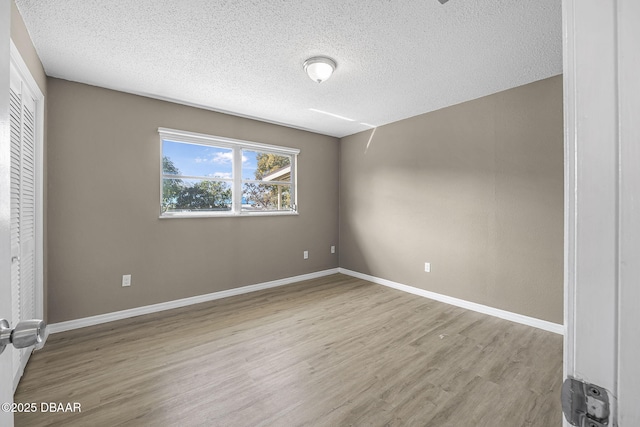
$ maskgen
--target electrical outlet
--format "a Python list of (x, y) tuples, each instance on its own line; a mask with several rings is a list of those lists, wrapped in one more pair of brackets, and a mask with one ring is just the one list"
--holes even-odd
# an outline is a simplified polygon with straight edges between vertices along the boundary
[(331, 254), (335, 254), (336, 251), (335, 246), (332, 245), (330, 248), (330, 250)]
[(123, 287), (127, 287), (131, 286), (131, 276), (130, 274), (128, 275), (123, 275), (122, 278), (122, 285)]
[(426, 262), (424, 267), (424, 271), (427, 272), (431, 272), (431, 266), (429, 262)]
[(309, 252), (305, 250), (303, 253), (303, 259), (308, 259), (309, 257)]

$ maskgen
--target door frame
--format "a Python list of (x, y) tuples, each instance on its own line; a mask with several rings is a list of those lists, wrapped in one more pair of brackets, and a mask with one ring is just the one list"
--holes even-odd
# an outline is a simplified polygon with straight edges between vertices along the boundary
[[(10, 318), (12, 313), (11, 300), (11, 276), (10, 261), (11, 257), (10, 238), (10, 130), (9, 107), (10, 51), (11, 0), (0, 0), (0, 192), (6, 197), (0, 197), (0, 291), (3, 295), (0, 299), (0, 317)], [(0, 356), (0, 404), (13, 402), (13, 373), (11, 352), (5, 350)], [(0, 425), (10, 427), (14, 426), (12, 413), (0, 410)]]
[(621, 207), (620, 220), (620, 289), (618, 299), (619, 314), (618, 321), (618, 404), (619, 412), (618, 421), (622, 427), (640, 425), (640, 409), (637, 404), (640, 397), (640, 367), (637, 362), (640, 351), (640, 340), (638, 336), (638, 324), (640, 319), (637, 304), (640, 299), (640, 234), (640, 168), (638, 164), (640, 157), (640, 85), (638, 78), (640, 67), (640, 50), (637, 45), (640, 38), (640, 3), (636, 0), (622, 0), (618, 9), (618, 50), (625, 53), (619, 57), (618, 90), (622, 96), (619, 103), (620, 115), (620, 203)]
[(618, 0), (617, 22), (618, 52), (618, 89), (619, 93), (620, 183), (619, 247), (618, 338), (618, 369), (617, 378), (618, 422), (622, 427), (640, 425), (640, 408), (637, 401), (640, 396), (640, 366), (637, 359), (640, 352), (640, 340), (638, 336), (638, 325), (640, 321), (637, 305), (640, 299), (640, 168), (638, 163), (640, 159), (640, 84), (638, 76), (640, 69), (640, 50), (637, 45), (640, 38), (640, 3), (636, 0)]
[(640, 425), (640, 408), (635, 401), (640, 395), (640, 385), (632, 384), (640, 375), (640, 366), (635, 359), (640, 351), (640, 342), (635, 331), (638, 320), (636, 302), (640, 300), (640, 228), (640, 175), (637, 164), (640, 154), (640, 125), (640, 83), (637, 78), (640, 62), (637, 46), (640, 34), (637, 24), (640, 13), (637, 0), (563, 0), (564, 101), (565, 157), (565, 306), (564, 377), (570, 376), (605, 388), (609, 393), (612, 426), (626, 426)]

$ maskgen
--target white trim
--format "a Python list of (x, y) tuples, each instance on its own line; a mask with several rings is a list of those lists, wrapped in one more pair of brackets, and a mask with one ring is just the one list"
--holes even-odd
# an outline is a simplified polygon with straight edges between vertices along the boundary
[(175, 140), (177, 142), (183, 142), (208, 145), (213, 145), (228, 148), (240, 147), (244, 149), (260, 150), (291, 155), (296, 155), (300, 153), (299, 149), (292, 148), (236, 139), (217, 136), (213, 135), (197, 133), (160, 127), (158, 131), (163, 139)]
[(618, 366), (617, 375), (618, 421), (620, 426), (640, 425), (640, 407), (637, 403), (640, 396), (640, 366), (637, 362), (640, 346), (637, 328), (639, 317), (637, 304), (640, 299), (640, 224), (637, 220), (640, 216), (640, 171), (637, 164), (640, 154), (640, 127), (637, 122), (640, 111), (640, 82), (637, 77), (640, 66), (640, 53), (637, 48), (637, 43), (640, 38), (640, 28), (637, 21), (640, 16), (640, 3), (636, 0), (618, 0), (617, 18), (618, 30), (618, 69), (619, 153), (620, 168), (619, 175), (619, 245), (618, 340)]
[(346, 269), (342, 268), (338, 268), (339, 273), (347, 275), (413, 294), (470, 310), (500, 318), (562, 335), (565, 329), (563, 325), (503, 310), (429, 291), (402, 284), (388, 280)]
[[(563, 112), (564, 134), (564, 274), (563, 290), (564, 306), (564, 323), (567, 327), (563, 342), (563, 380), (574, 373), (575, 345), (572, 332), (570, 330), (575, 323), (575, 293), (576, 273), (575, 269), (576, 243), (576, 200), (574, 196), (577, 179), (576, 174), (576, 143), (575, 139), (576, 117), (576, 86), (574, 0), (562, 0), (563, 36)], [(563, 426), (569, 426), (569, 424), (563, 416)]]
[[(9, 195), (10, 191), (10, 115), (9, 111), (10, 97), (9, 89), (10, 81), (10, 35), (12, 2), (8, 0), (0, 0), (0, 191), (2, 195), (0, 199), (0, 291), (2, 295), (0, 299), (0, 317), (11, 317), (12, 307), (10, 223), (10, 215), (11, 207)], [(12, 386), (13, 374), (13, 354), (9, 351), (4, 351), (0, 356), (0, 402), (13, 402), (13, 390)], [(8, 427), (14, 427), (14, 417), (12, 412), (0, 411), (0, 425)]]
[(109, 313), (78, 319), (50, 324), (48, 328), (49, 333), (56, 333), (100, 324), (133, 317), (167, 310), (229, 297), (285, 285), (293, 283), (322, 277), (338, 273), (338, 268), (315, 272), (242, 287), (176, 300)]
[(13, 381), (13, 385), (12, 383), (14, 393), (15, 393), (19, 384), (20, 380), (22, 377), (24, 373), (24, 371), (31, 355), (28, 352), (29, 356), (25, 357), (26, 356), (22, 356), (18, 359), (20, 360), (20, 365), (14, 376)]
[[(255, 179), (243, 179), (242, 182), (244, 184), (262, 184), (269, 181), (269, 185), (272, 185), (289, 186), (293, 184), (289, 181), (280, 181), (270, 180), (263, 179), (265, 180)], [(291, 167), (287, 167), (288, 169)]]
[(32, 75), (14, 43), (11, 39), (10, 47), (10, 51), (11, 59), (25, 81), (33, 95), (39, 100), (45, 97)]
[(233, 149), (233, 159), (232, 175), (233, 177), (231, 187), (232, 185), (232, 214), (236, 215), (242, 211), (242, 196), (243, 198), (242, 189), (242, 148), (236, 145)]
[[(632, 258), (622, 259), (622, 243), (634, 234), (621, 220), (630, 206), (624, 204), (621, 182), (627, 172), (627, 158), (636, 169), (637, 163), (625, 146), (637, 146), (637, 140), (624, 140), (627, 129), (631, 131), (637, 120), (627, 123), (624, 118), (624, 102), (638, 96), (637, 69), (633, 69), (634, 86), (623, 87), (621, 63), (634, 57), (637, 41), (632, 37), (627, 51), (623, 50), (625, 37), (624, 29), (637, 27), (638, 16), (628, 9), (621, 9), (623, 1), (563, 0), (563, 22), (565, 165), (565, 325), (563, 375), (597, 385), (607, 390), (610, 404), (609, 425), (618, 425), (618, 374), (636, 380), (631, 372), (621, 373), (618, 359), (621, 342), (619, 334), (619, 303), (623, 270), (632, 266)], [(637, 355), (632, 353), (632, 364), (637, 366)], [(621, 421), (622, 425), (640, 425), (632, 420), (627, 424)], [(636, 407), (638, 396), (633, 396), (631, 400)], [(633, 325), (633, 336), (637, 338), (637, 327)], [(631, 309), (637, 313), (635, 300)]]
[(286, 211), (282, 210), (280, 211), (274, 210), (272, 211), (241, 211), (237, 213), (233, 213), (233, 211), (209, 212), (200, 212), (196, 211), (192, 212), (175, 212), (165, 213), (158, 217), (161, 219), (167, 219), (178, 218), (182, 219), (187, 218), (201, 218), (224, 217), (249, 217), (272, 216), (298, 216), (299, 212), (294, 210)]
[(164, 179), (178, 179), (197, 180), (217, 182), (225, 182), (232, 183), (234, 180), (231, 178), (225, 178), (213, 176), (201, 176), (179, 175), (163, 174), (162, 177)]

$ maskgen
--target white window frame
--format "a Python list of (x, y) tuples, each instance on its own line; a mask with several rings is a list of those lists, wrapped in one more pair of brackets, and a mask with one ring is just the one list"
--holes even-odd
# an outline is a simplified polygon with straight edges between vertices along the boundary
[[(224, 217), (274, 216), (298, 215), (297, 193), (297, 156), (301, 151), (298, 149), (255, 142), (197, 133), (160, 127), (158, 131), (160, 138), (160, 197), (159, 202), (160, 218)], [(163, 182), (164, 177), (162, 163), (163, 152), (162, 145), (164, 139), (180, 143), (191, 143), (216, 147), (232, 149), (233, 153), (232, 176), (232, 206), (230, 211), (212, 212), (162, 212)], [(242, 149), (291, 156), (291, 183), (291, 196), (292, 210), (254, 211), (242, 211)]]

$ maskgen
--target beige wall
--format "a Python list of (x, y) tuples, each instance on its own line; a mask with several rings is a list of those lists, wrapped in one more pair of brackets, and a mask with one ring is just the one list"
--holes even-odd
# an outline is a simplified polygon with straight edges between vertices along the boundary
[[(562, 125), (562, 80), (559, 76), (381, 127), (374, 131), (343, 138), (339, 146), (335, 138), (60, 80), (47, 78), (17, 9), (12, 2), (12, 38), (47, 99), (46, 172), (46, 212), (45, 308), (52, 323), (218, 291), (339, 266), (327, 247), (338, 242), (338, 171), (340, 175), (340, 266), (428, 290), (562, 324), (563, 154)], [(300, 217), (158, 220), (159, 126), (300, 148)], [(120, 287), (121, 274), (133, 274), (132, 288)], [(423, 273), (424, 261), (432, 262), (432, 273)], [(310, 250), (311, 259), (302, 261), (301, 251)], [(271, 247), (251, 237), (257, 236), (276, 245)]]
[[(337, 255), (330, 254), (330, 246), (338, 242), (338, 139), (317, 134), (62, 80), (48, 78), (48, 250), (49, 322), (57, 322), (163, 302), (338, 267)], [(299, 148), (299, 216), (229, 218), (159, 219), (160, 155), (158, 126)], [(123, 289), (121, 283), (122, 274), (132, 274), (132, 287)], [(302, 250), (310, 250), (310, 258), (303, 261)]]
[(11, 38), (18, 50), (43, 94), (46, 96), (46, 77), (44, 69), (35, 49), (22, 17), (14, 1), (11, 1)]
[[(551, 78), (377, 128), (374, 135), (369, 131), (343, 138), (340, 145), (340, 266), (349, 269), (454, 297), (557, 323), (563, 323), (563, 142), (562, 77)], [(424, 273), (424, 262), (431, 262), (432, 273)]]

